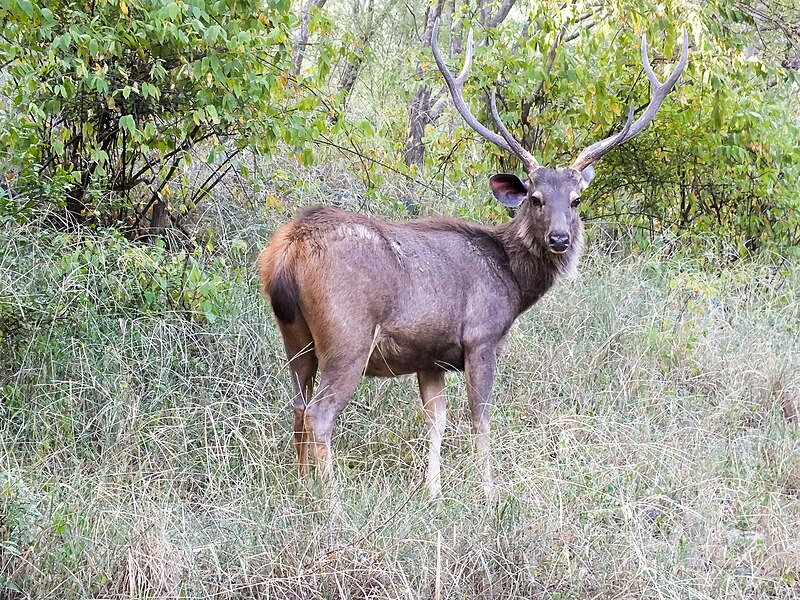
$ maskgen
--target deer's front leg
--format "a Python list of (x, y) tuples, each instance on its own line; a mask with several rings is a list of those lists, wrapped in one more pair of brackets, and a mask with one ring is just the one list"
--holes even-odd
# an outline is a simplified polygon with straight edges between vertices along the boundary
[(426, 474), (426, 483), (430, 495), (435, 498), (441, 495), (441, 482), (440, 469), (442, 437), (446, 426), (446, 416), (445, 377), (444, 371), (427, 371), (418, 373), (418, 380), (428, 432), (428, 464)]
[(494, 492), (494, 478), (490, 455), (490, 416), (491, 394), (496, 365), (496, 350), (495, 345), (483, 345), (468, 351), (465, 357), (465, 365), (467, 390), (471, 413), (472, 429), (475, 436), (475, 444), (478, 464), (483, 480), (483, 491), (487, 499), (492, 499)]

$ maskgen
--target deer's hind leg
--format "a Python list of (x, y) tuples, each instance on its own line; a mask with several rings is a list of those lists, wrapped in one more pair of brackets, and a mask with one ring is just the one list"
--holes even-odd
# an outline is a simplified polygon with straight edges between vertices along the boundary
[(309, 474), (308, 447), (309, 440), (304, 427), (305, 412), (313, 394), (315, 378), (318, 366), (318, 360), (315, 350), (313, 338), (306, 322), (299, 314), (291, 324), (286, 324), (279, 321), (279, 326), (283, 339), (295, 394), (293, 398), (293, 419), (294, 445), (298, 461), (298, 466), (301, 477)]
[(318, 473), (326, 480), (330, 480), (332, 473), (331, 437), (334, 425), (339, 415), (348, 404), (363, 374), (369, 358), (373, 336), (373, 331), (365, 327), (337, 321), (324, 323), (319, 331), (314, 330), (314, 336), (317, 341), (321, 375), (319, 384), (305, 411), (305, 425), (306, 439)]

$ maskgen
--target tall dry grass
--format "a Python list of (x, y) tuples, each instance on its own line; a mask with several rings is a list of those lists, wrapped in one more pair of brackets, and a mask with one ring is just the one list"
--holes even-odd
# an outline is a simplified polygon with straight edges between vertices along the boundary
[(0, 597), (14, 598), (800, 598), (800, 342), (800, 267), (760, 262), (722, 266), (712, 257), (681, 259), (648, 254), (615, 259), (590, 249), (575, 280), (563, 282), (515, 325), (496, 383), (492, 450), (498, 473), (498, 502), (488, 507), (479, 499), (462, 378), (448, 375), (449, 421), (443, 455), (443, 501), (430, 502), (422, 489), (426, 454), (423, 421), (413, 378), (364, 381), (338, 423), (334, 443), (340, 504), (335, 512), (317, 485), (296, 477), (290, 430), (290, 385), (277, 332), (243, 255), (232, 255), (217, 274), (232, 280), (224, 313), (213, 323), (178, 312), (133, 312), (103, 292), (110, 274), (123, 285), (131, 264), (111, 259), (73, 272), (55, 267), (53, 251), (42, 234), (6, 225), (0, 237), (0, 290), (7, 315), (31, 312), (24, 299), (46, 291), (51, 315), (39, 305), (39, 317), (2, 338), (0, 435)]

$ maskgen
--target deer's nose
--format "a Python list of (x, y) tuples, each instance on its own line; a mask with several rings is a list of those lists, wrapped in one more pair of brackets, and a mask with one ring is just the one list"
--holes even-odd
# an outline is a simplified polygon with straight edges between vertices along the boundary
[(551, 250), (555, 252), (564, 252), (569, 246), (570, 242), (570, 238), (569, 234), (565, 233), (553, 233), (548, 236), (548, 243)]

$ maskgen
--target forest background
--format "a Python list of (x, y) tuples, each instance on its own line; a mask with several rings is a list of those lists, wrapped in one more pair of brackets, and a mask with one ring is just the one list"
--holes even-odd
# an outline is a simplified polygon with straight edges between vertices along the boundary
[[(425, 597), (798, 597), (800, 512), (800, 341), (800, 182), (800, 7), (779, 0), (491, 2), (346, 0), (268, 1), (145, 0), (85, 1), (0, 0), (0, 594), (9, 597)], [(464, 94), (478, 118), (491, 127), (486, 101), (493, 86), (507, 127), (546, 165), (565, 165), (584, 147), (622, 127), (629, 102), (642, 111), (650, 95), (639, 52), (645, 34), (654, 68), (661, 77), (676, 61), (684, 25), (691, 41), (688, 67), (649, 128), (602, 159), (581, 207), (590, 244), (578, 279), (563, 283), (515, 327), (498, 385), (494, 422), (500, 498), (490, 510), (478, 503), (464, 402), (453, 403), (444, 463), (445, 500), (432, 505), (420, 489), (425, 455), (422, 419), (410, 380), (365, 382), (343, 418), (335, 445), (346, 502), (335, 520), (317, 490), (294, 475), (288, 406), (290, 387), (278, 336), (255, 282), (253, 260), (274, 229), (309, 203), (334, 203), (387, 219), (443, 213), (493, 224), (510, 218), (489, 195), (486, 178), (497, 171), (520, 172), (517, 161), (479, 139), (453, 110), (430, 51), (433, 22), (442, 20), (440, 41), (453, 71), (461, 65), (467, 30), (474, 30), (477, 54)], [(464, 398), (463, 382), (455, 376), (447, 382), (452, 398)]]

